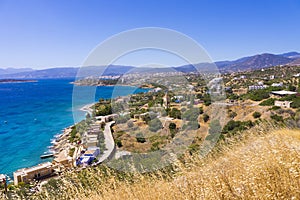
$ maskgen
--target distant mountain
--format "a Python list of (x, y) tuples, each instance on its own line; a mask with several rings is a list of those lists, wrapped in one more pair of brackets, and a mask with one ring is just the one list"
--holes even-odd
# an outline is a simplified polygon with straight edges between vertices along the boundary
[(245, 71), (248, 70), (258, 69), (279, 65), (284, 65), (294, 61), (294, 59), (293, 58), (289, 58), (281, 55), (277, 55), (266, 53), (265, 54), (261, 54), (248, 57), (246, 57), (233, 61), (232, 61), (226, 65), (220, 66), (218, 66), (222, 72), (227, 72)]
[[(185, 73), (194, 72), (199, 72), (203, 73), (204, 72), (211, 72), (214, 68), (215, 70), (216, 66), (215, 63), (199, 63), (197, 64), (193, 64), (185, 65), (177, 67), (174, 67), (175, 70), (178, 71)], [(224, 61), (224, 63), (222, 63), (220, 63), (225, 65), (226, 64), (223, 64), (228, 61)]]
[[(252, 56), (245, 57), (232, 61), (221, 61), (213, 63), (218, 67), (218, 69), (223, 73), (228, 73), (232, 72), (252, 70), (265, 68), (268, 67), (280, 65), (299, 65), (300, 63), (300, 53), (294, 52), (291, 52), (287, 53), (278, 55), (266, 53)], [(206, 70), (207, 69), (212, 69), (213, 65), (212, 63), (199, 63), (197, 64), (180, 66), (175, 68), (177, 70), (183, 72), (194, 72), (199, 71), (201, 72)]]
[(5, 79), (5, 78), (20, 79), (31, 79), (54, 78), (60, 78), (75, 77), (79, 75), (83, 77), (93, 76), (108, 75), (112, 76), (121, 75), (127, 73), (147, 73), (168, 72), (172, 72), (177, 71), (186, 73), (193, 72), (209, 72), (217, 66), (219, 71), (222, 73), (227, 73), (241, 71), (246, 71), (256, 69), (260, 69), (273, 66), (280, 65), (300, 65), (300, 53), (296, 52), (287, 52), (289, 53), (278, 54), (278, 55), (267, 53), (250, 56), (231, 61), (220, 61), (213, 63), (202, 63), (186, 65), (176, 67), (164, 68), (142, 68), (130, 66), (112, 65), (107, 67), (103, 66), (91, 66), (79, 68), (53, 68), (41, 70), (33, 70), (29, 68), (25, 69), (0, 69), (0, 78)]
[(287, 64), (291, 66), (296, 65), (300, 65), (300, 57), (298, 58), (297, 58), (291, 62)]
[(31, 68), (11, 68), (1, 69), (0, 67), (0, 75), (7, 74), (12, 74), (22, 72), (26, 72), (33, 71), (33, 69)]
[(0, 78), (10, 78), (17, 79), (15, 78), (22, 79), (29, 79), (33, 78), (37, 79), (50, 78), (73, 78), (77, 76), (78, 75), (83, 77), (92, 76), (109, 75), (113, 76), (117, 75), (121, 75), (133, 69), (134, 69), (134, 67), (128, 66), (111, 65), (107, 67), (103, 66), (90, 66), (79, 68), (70, 67), (60, 68), (54, 68), (39, 70), (28, 71), (11, 74), (0, 74)]
[(300, 53), (296, 52), (290, 52), (286, 53), (280, 54), (278, 55), (281, 56), (289, 58), (300, 58)]
[(49, 68), (51, 69), (37, 70), (24, 72), (14, 73), (15, 74), (0, 75), (0, 78), (26, 79), (33, 79), (52, 78), (58, 78), (75, 77), (77, 73), (78, 68)]
[[(95, 76), (97, 77), (102, 75), (103, 76), (115, 76), (122, 75), (131, 71), (136, 68), (131, 66), (112, 65), (107, 66), (109, 67), (103, 66), (89, 66), (78, 68), (77, 69), (76, 76), (88, 77), (89, 76)], [(78, 75), (77, 73), (78, 71)]]

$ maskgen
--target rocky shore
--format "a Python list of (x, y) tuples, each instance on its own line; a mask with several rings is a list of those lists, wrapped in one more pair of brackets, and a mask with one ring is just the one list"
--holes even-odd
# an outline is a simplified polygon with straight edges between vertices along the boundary
[(68, 127), (63, 130), (63, 133), (57, 136), (52, 143), (54, 145), (51, 148), (52, 152), (53, 150), (54, 156), (58, 154), (60, 152), (66, 148), (66, 146), (70, 145), (68, 139), (72, 130), (72, 127), (75, 125), (71, 125), (73, 126)]

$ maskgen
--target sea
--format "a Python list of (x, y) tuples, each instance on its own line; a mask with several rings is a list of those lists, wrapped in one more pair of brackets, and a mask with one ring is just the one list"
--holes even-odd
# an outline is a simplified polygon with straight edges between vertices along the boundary
[(80, 90), (75, 90), (81, 92), (95, 90), (94, 98), (81, 96), (79, 101), (74, 105), (73, 93), (74, 85), (69, 83), (74, 79), (43, 79), (36, 82), (10, 83), (0, 83), (0, 174), (5, 174), (12, 178), (13, 172), (21, 168), (30, 167), (48, 160), (40, 159), (40, 156), (48, 152), (51, 145), (51, 141), (56, 135), (61, 134), (63, 129), (85, 118), (86, 113), (80, 109), (86, 105), (96, 102), (101, 98), (105, 99), (109, 98), (128, 95), (133, 93), (146, 92), (146, 89), (137, 88), (126, 86), (118, 86), (117, 90), (112, 86), (81, 86)]

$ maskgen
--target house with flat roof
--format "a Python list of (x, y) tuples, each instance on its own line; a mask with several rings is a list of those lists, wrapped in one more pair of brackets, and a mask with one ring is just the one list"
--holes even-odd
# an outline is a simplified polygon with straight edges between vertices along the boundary
[(252, 85), (248, 87), (248, 90), (258, 90), (265, 89), (269, 86), (265, 85)]
[(64, 150), (62, 151), (57, 155), (55, 157), (53, 161), (54, 161), (54, 163), (64, 167), (72, 167), (73, 163), (73, 161), (72, 157), (69, 156), (67, 152), (67, 150)]
[(91, 134), (85, 133), (82, 138), (82, 143), (87, 147), (92, 147), (97, 146), (98, 142), (98, 134)]
[(90, 156), (97, 157), (100, 153), (100, 148), (96, 147), (92, 147), (88, 148), (88, 149), (84, 154), (84, 156)]
[(283, 85), (283, 83), (281, 82), (279, 83), (274, 83), (270, 86), (275, 87), (282, 87)]
[(37, 180), (50, 176), (54, 173), (54, 168), (53, 164), (49, 162), (45, 162), (35, 166), (27, 168), (20, 169), (16, 171), (13, 173), (14, 179), (14, 184), (17, 185), (21, 182), (28, 183), (31, 181), (36, 180)]
[(100, 149), (97, 147), (90, 147), (83, 155), (79, 157), (76, 163), (78, 165), (86, 166), (91, 165), (93, 161), (100, 153)]
[(279, 96), (293, 95), (298, 93), (296, 92), (282, 90), (280, 91), (272, 91), (271, 94)]
[(289, 108), (292, 106), (290, 106), (292, 102), (293, 101), (275, 101), (274, 104), (276, 106), (284, 108)]

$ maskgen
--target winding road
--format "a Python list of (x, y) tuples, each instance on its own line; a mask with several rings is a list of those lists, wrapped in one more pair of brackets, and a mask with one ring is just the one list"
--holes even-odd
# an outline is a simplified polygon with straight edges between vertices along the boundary
[(104, 131), (105, 145), (106, 149), (103, 153), (98, 159), (98, 161), (93, 165), (97, 165), (102, 163), (107, 160), (111, 158), (115, 152), (115, 144), (113, 136), (112, 137), (111, 126), (116, 122), (114, 121), (110, 121), (112, 122), (107, 122), (105, 126)]

